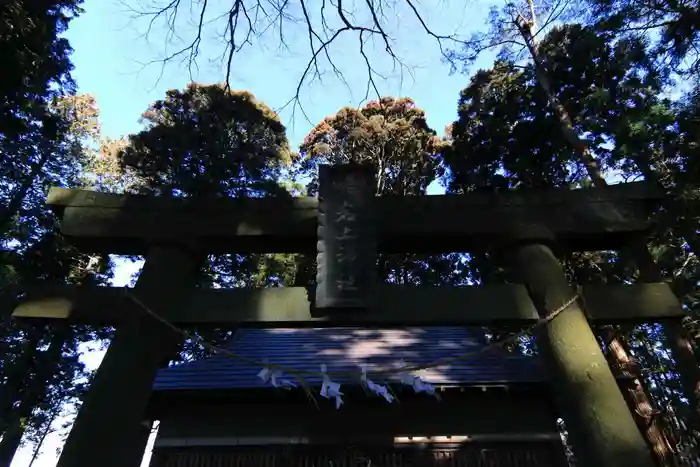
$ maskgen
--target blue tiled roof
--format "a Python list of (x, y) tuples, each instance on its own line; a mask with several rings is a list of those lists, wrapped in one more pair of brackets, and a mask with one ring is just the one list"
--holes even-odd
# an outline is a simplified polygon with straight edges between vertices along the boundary
[[(330, 372), (359, 372), (359, 364), (366, 364), (371, 377), (371, 368), (395, 367), (402, 358), (409, 365), (428, 364), (443, 358), (462, 354), (480, 348), (481, 344), (473, 338), (473, 331), (459, 327), (424, 327), (403, 329), (330, 328), (300, 329), (244, 329), (237, 332), (227, 346), (232, 352), (259, 361), (265, 361), (304, 370), (318, 371), (321, 364), (326, 364)], [(467, 360), (418, 372), (425, 380), (437, 385), (469, 385), (507, 383), (533, 383), (547, 380), (540, 359), (512, 354), (499, 350), (483, 352)], [(161, 370), (157, 376), (154, 391), (209, 389), (232, 389), (257, 388), (266, 386), (257, 376), (261, 368), (243, 363), (222, 355), (215, 356)], [(320, 384), (319, 378), (307, 378), (309, 384)], [(333, 378), (340, 383), (349, 382), (341, 378)]]

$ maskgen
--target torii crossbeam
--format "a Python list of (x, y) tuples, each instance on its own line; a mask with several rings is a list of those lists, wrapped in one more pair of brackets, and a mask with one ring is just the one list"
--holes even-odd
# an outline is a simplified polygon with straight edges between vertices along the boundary
[[(496, 322), (533, 323), (570, 299), (575, 289), (568, 284), (550, 246), (569, 251), (614, 249), (649, 230), (646, 212), (660, 195), (646, 184), (624, 184), (603, 189), (530, 191), (453, 196), (373, 197), (373, 173), (363, 166), (321, 167), (319, 200), (290, 198), (197, 200), (118, 195), (52, 188), (47, 202), (60, 212), (62, 233), (85, 251), (146, 255), (146, 262), (133, 294), (159, 314), (177, 325), (210, 324), (236, 326), (379, 326), (492, 324)], [(152, 319), (118, 290), (107, 288), (46, 288), (34, 290), (15, 311), (15, 316), (34, 319), (61, 318), (75, 322), (115, 324), (118, 328), (62, 453), (58, 467), (137, 466), (144, 446), (142, 421), (155, 374), (181, 338)], [(566, 421), (581, 466), (651, 466), (650, 457), (591, 330), (586, 317), (602, 322), (672, 319), (683, 315), (680, 306), (666, 284), (584, 286), (579, 299), (538, 334), (538, 343), (554, 377), (555, 400)], [(501, 249), (520, 284), (486, 287), (428, 288), (375, 285), (374, 256), (376, 252), (456, 252)], [(317, 251), (318, 275), (315, 289), (296, 288), (257, 290), (196, 290), (194, 286), (199, 265), (207, 253), (238, 252), (308, 252)]]

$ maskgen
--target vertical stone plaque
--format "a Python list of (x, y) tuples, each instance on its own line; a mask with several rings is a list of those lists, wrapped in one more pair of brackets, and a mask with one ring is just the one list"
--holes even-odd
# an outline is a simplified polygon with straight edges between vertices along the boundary
[(356, 164), (324, 165), (319, 167), (319, 200), (317, 256), (316, 308), (368, 308), (376, 280), (376, 240), (374, 232), (373, 205), (375, 185), (373, 167)]

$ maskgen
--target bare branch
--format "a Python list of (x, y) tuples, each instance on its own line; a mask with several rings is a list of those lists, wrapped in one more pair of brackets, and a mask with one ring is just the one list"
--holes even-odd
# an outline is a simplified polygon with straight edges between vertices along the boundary
[(488, 29), (474, 34), (469, 41), (464, 42), (461, 50), (451, 50), (447, 52), (451, 64), (458, 60), (466, 67), (474, 63), (484, 51), (497, 50), (499, 59), (516, 63), (521, 61), (527, 55), (528, 43), (522, 33), (523, 28), (527, 28), (528, 36), (534, 41), (538, 33), (545, 32), (553, 24), (569, 13), (573, 3), (569, 0), (560, 0), (544, 1), (538, 6), (537, 13), (547, 19), (536, 28), (537, 23), (534, 0), (513, 0), (507, 2), (500, 8), (494, 7), (491, 11)]
[[(193, 13), (192, 39), (181, 40), (177, 35), (184, 0), (166, 0), (158, 6), (136, 9), (132, 9), (137, 18), (147, 18), (146, 36), (151, 33), (156, 23), (163, 22), (166, 28), (166, 42), (176, 39), (184, 45), (164, 57), (145, 64), (161, 63), (161, 76), (165, 65), (177, 59), (187, 61), (191, 79), (203, 48), (202, 43), (208, 25), (221, 21), (225, 25), (224, 32), (219, 38), (226, 44), (220, 61), (226, 69), (226, 84), (229, 85), (235, 57), (244, 46), (258, 43), (272, 31), (275, 42), (286, 51), (291, 50), (284, 37), (289, 25), (303, 28), (306, 45), (310, 57), (298, 80), (294, 96), (288, 103), (299, 104), (299, 97), (304, 86), (322, 79), (323, 74), (322, 65), (327, 66), (346, 88), (350, 87), (335, 59), (331, 47), (341, 35), (355, 34), (358, 39), (359, 55), (366, 66), (367, 76), (366, 97), (369, 90), (379, 93), (376, 77), (381, 76), (375, 66), (369, 46), (375, 38), (381, 43), (383, 51), (392, 61), (395, 72), (398, 68), (402, 75), (408, 68), (399, 56), (388, 28), (389, 18), (395, 18), (396, 14), (388, 14), (386, 9), (405, 4), (428, 37), (436, 41), (443, 59), (451, 59), (446, 45), (462, 45), (466, 43), (455, 34), (440, 34), (430, 27), (419, 11), (417, 0), (407, 0), (397, 3), (393, 0), (357, 0), (350, 8), (340, 0), (319, 0), (316, 12), (311, 12), (309, 0), (234, 0), (222, 15), (211, 12), (213, 2), (205, 0), (188, 0)], [(157, 5), (159, 0), (151, 0)]]
[(411, 0), (406, 0), (407, 3), (420, 23), (426, 33), (437, 41), (442, 57), (448, 61), (453, 68), (454, 64), (452, 58), (444, 48), (443, 45), (443, 41), (449, 41), (461, 45), (465, 45), (464, 41), (458, 39), (454, 36), (439, 35), (433, 32), (427, 25)]
[(376, 72), (374, 71), (366, 54), (364, 48), (363, 32), (361, 32), (359, 37), (360, 43), (360, 52), (365, 61), (367, 67), (368, 73), (368, 78), (366, 90), (364, 100), (367, 100), (369, 97), (370, 89), (374, 89), (375, 93), (376, 93), (378, 98), (381, 97), (373, 76)]

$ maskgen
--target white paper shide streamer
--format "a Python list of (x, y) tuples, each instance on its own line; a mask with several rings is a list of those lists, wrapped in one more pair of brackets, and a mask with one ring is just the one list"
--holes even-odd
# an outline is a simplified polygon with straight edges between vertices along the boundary
[[(439, 395), (435, 392), (435, 388), (431, 384), (427, 382), (422, 380), (419, 376), (416, 376), (407, 372), (401, 372), (398, 376), (402, 384), (413, 387), (415, 393), (424, 392), (435, 397), (439, 400), (440, 399)], [(401, 360), (399, 365), (402, 367), (406, 367), (405, 361)]]
[(361, 365), (362, 374), (361, 379), (362, 384), (369, 390), (384, 398), (389, 403), (393, 402), (394, 396), (390, 394), (387, 387), (383, 385), (377, 384), (370, 380), (367, 376), (366, 367), (365, 365)]
[[(323, 363), (320, 367), (322, 375), (322, 385), (319, 394), (323, 397), (330, 400), (334, 400), (337, 410), (344, 402), (342, 398), (344, 394), (341, 390), (341, 384), (331, 380), (327, 373), (327, 366)], [(257, 376), (265, 383), (268, 383), (277, 388), (289, 389), (297, 386), (295, 382), (283, 377), (283, 371), (273, 365), (263, 367)], [(397, 374), (399, 381), (403, 384), (412, 387), (415, 393), (426, 393), (440, 399), (433, 385), (425, 381), (420, 377), (410, 373), (409, 371), (404, 371)], [(363, 387), (391, 403), (395, 400), (395, 396), (390, 393), (389, 389), (386, 385), (378, 384), (371, 380), (367, 375), (367, 369), (365, 365), (360, 365), (361, 371), (361, 383)], [(399, 367), (407, 367), (406, 363), (401, 359)]]
[(258, 374), (258, 376), (263, 382), (272, 384), (272, 386), (279, 388), (289, 389), (297, 385), (292, 381), (282, 378), (282, 371), (278, 369), (271, 367), (264, 367)]
[(343, 402), (342, 398), (343, 394), (340, 390), (340, 384), (335, 382), (331, 381), (329, 376), (326, 374), (327, 368), (324, 363), (321, 367), (321, 371), (323, 374), (323, 379), (322, 386), (320, 391), (320, 395), (325, 398), (335, 400), (336, 409), (339, 409)]

